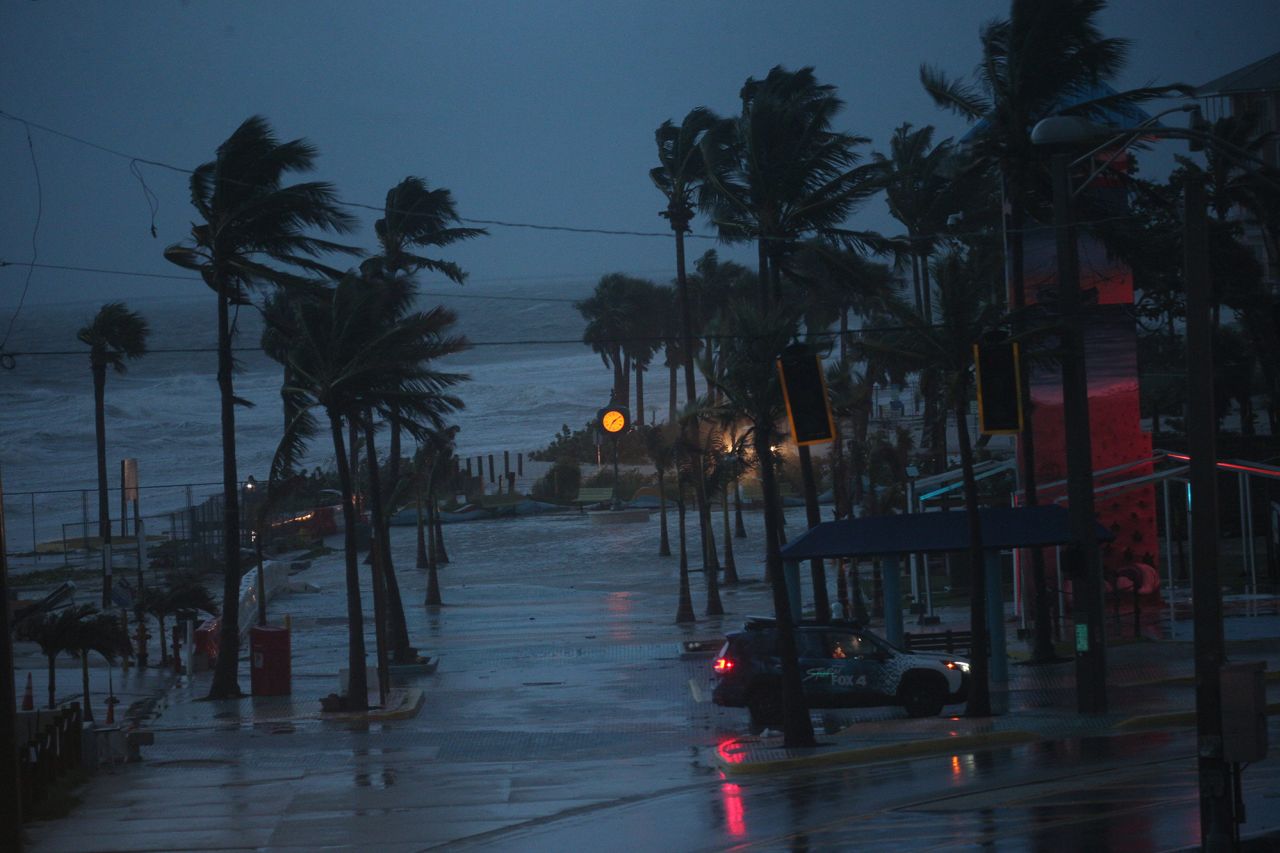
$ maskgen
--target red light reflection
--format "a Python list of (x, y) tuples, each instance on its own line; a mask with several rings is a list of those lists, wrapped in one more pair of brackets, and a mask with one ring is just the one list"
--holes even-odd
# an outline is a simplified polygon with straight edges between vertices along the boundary
[(727, 829), (730, 835), (736, 837), (743, 837), (746, 833), (746, 829), (744, 817), (744, 809), (740, 788), (737, 784), (727, 783), (722, 786), (722, 791)]

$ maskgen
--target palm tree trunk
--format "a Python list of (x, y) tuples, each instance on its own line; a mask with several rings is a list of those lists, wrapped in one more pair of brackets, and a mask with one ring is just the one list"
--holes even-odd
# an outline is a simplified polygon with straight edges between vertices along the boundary
[(105, 437), (105, 386), (106, 364), (94, 362), (92, 366), (94, 389), (96, 446), (98, 489), (99, 535), (101, 539), (102, 557), (102, 607), (105, 611), (111, 607), (111, 531), (109, 510)]
[(669, 415), (668, 422), (674, 424), (677, 419), (677, 397), (678, 375), (678, 366), (673, 362), (669, 367)]
[(358, 566), (355, 496), (344, 442), (341, 418), (337, 413), (330, 411), (329, 415), (340, 487), (343, 498), (345, 576), (347, 599), (349, 648), (348, 653), (349, 680), (348, 685), (347, 708), (357, 710), (368, 710), (368, 688), (365, 667), (365, 645)]
[[(807, 523), (810, 529), (816, 527), (821, 521), (810, 451), (808, 445), (799, 445), (799, 459), (802, 476)], [(830, 606), (824, 564), (822, 558), (813, 558), (811, 562), (811, 576), (814, 592), (815, 619), (822, 624), (830, 620)]]
[(730, 524), (729, 501), (729, 486), (727, 482), (722, 488), (722, 506), (724, 553), (724, 584), (729, 585), (737, 585), (740, 581), (736, 568), (736, 564), (733, 551)]
[[(685, 258), (684, 233), (689, 221), (689, 216), (679, 216), (669, 209), (672, 214), (670, 220), (676, 236), (677, 282), (679, 292), (683, 343), (686, 357), (684, 362), (686, 405), (692, 408), (697, 398), (693, 367), (692, 323), (689, 302)], [(698, 473), (694, 481), (704, 568), (708, 577), (708, 594), (707, 615), (723, 615), (723, 607), (720, 601), (716, 574), (718, 567), (712, 568), (715, 558), (714, 545), (710, 544), (711, 522), (707, 499), (700, 451), (696, 461)], [(686, 443), (691, 447), (700, 447), (698, 421), (691, 417), (683, 430)], [(684, 537), (682, 533), (682, 547), (684, 547)]]
[(635, 364), (636, 398), (636, 409), (635, 424), (638, 426), (644, 426), (644, 402), (643, 379), (645, 368), (638, 360)]
[[(428, 573), (428, 578), (425, 602), (426, 606), (440, 606), (442, 602), (441, 593), (438, 576), (438, 550), (435, 535), (430, 535), (428, 545), (428, 557), (427, 561)], [(434, 481), (428, 487), (428, 498), (427, 511), (429, 527), (435, 527), (438, 510), (436, 506), (434, 487)]]
[(56, 690), (55, 665), (56, 653), (54, 654), (47, 654), (48, 688), (48, 708), (51, 710), (56, 708)]
[(443, 525), (441, 516), (433, 498), (432, 509), (433, 529), (434, 535), (433, 535), (436, 551), (436, 561), (439, 566), (448, 565), (450, 560), (445, 547), (445, 543), (443, 533)]
[(696, 621), (691, 598), (686, 532), (685, 500), (683, 484), (679, 484), (679, 478), (677, 482), (679, 494), (676, 499), (677, 507), (679, 546), (679, 594), (677, 612), (675, 620), (677, 624), (690, 623)]
[(89, 653), (87, 649), (82, 649), (80, 656), (82, 683), (83, 707), (83, 719), (88, 722), (94, 722), (95, 720), (90, 701), (90, 695), (88, 657)]
[[(386, 561), (378, 531), (380, 522), (381, 497), (376, 484), (378, 479), (376, 455), (371, 453), (366, 460), (370, 478), (369, 497), (371, 586), (374, 608), (375, 655), (379, 687), (379, 704), (385, 704), (386, 694), (389, 678), (389, 620), (387, 602), (386, 577), (384, 570)], [(366, 440), (369, 432), (369, 427), (366, 416), (365, 430)]]
[(761, 485), (765, 504), (766, 550), (766, 565), (771, 587), (778, 639), (778, 652), (781, 660), (782, 676), (784, 745), (788, 748), (812, 747), (816, 744), (807, 706), (804, 699), (793, 626), (790, 602), (779, 551), (776, 527), (778, 495), (776, 479), (773, 469), (773, 456), (766, 430), (760, 428), (766, 421), (764, 417), (757, 420), (754, 436), (755, 449), (760, 463)]
[(408, 662), (416, 656), (410, 646), (403, 606), (391, 556), (388, 522), (374, 438), (374, 428), (371, 412), (366, 412), (364, 426), (366, 450), (370, 478), (371, 516), (371, 526), (377, 541), (375, 556), (376, 575), (380, 575), (385, 594), (384, 611), (386, 633), (385, 642), (388, 651), (399, 662)]
[(735, 538), (746, 538), (746, 534), (742, 508), (740, 485), (739, 481), (735, 479), (733, 493), (735, 521)]
[(242, 695), (238, 685), (239, 629), (238, 623), (240, 575), (239, 543), (240, 525), (238, 476), (237, 471), (232, 353), (229, 311), (229, 295), (225, 278), (219, 277), (218, 282), (218, 378), (222, 436), (223, 498), (224, 502), (222, 532), (224, 556), (224, 584), (218, 653), (208, 698), (219, 699)]
[(667, 504), (665, 494), (665, 482), (664, 471), (660, 466), (657, 471), (660, 506), (659, 516), (660, 520), (660, 539), (659, 556), (671, 556), (666, 511)]
[(969, 531), (971, 637), (970, 661), (972, 682), (965, 716), (982, 717), (991, 716), (986, 602), (985, 563), (973, 454), (966, 421), (966, 408), (967, 396), (962, 389), (957, 389), (954, 406), (964, 482), (964, 489)]
[(419, 484), (416, 496), (416, 512), (417, 516), (416, 533), (416, 568), (421, 569), (427, 568), (427, 554), (422, 492), (421, 486)]

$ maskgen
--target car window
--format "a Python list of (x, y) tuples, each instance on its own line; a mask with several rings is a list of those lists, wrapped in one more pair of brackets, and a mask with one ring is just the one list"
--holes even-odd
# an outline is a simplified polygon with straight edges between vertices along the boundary
[(813, 631), (797, 631), (796, 635), (797, 653), (799, 657), (812, 658), (825, 658), (829, 657), (823, 641), (823, 635)]
[(869, 649), (861, 635), (844, 633), (826, 633), (824, 637), (825, 657), (833, 659), (851, 659), (856, 658), (867, 653)]

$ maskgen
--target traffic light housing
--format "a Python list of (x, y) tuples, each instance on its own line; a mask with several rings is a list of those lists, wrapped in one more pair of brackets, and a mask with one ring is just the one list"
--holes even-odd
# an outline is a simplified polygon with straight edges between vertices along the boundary
[(1021, 390), (1020, 353), (1018, 342), (1006, 341), (976, 343), (973, 348), (976, 368), (976, 379), (979, 416), (979, 431), (984, 434), (1015, 434), (1021, 432), (1023, 425), (1023, 410)]
[(832, 441), (834, 437), (834, 426), (820, 357), (802, 344), (794, 344), (784, 349), (777, 359), (784, 399), (793, 437), (798, 445), (808, 445)]

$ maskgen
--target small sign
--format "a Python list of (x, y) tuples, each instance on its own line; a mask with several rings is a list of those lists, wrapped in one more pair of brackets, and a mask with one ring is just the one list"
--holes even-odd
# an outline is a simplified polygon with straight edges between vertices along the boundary
[(123, 495), (123, 499), (127, 501), (138, 502), (139, 498), (138, 491), (139, 486), (138, 469), (138, 460), (134, 458), (123, 458), (121, 462), (121, 487)]
[(1084, 653), (1089, 651), (1089, 626), (1086, 624), (1079, 624), (1075, 626), (1076, 642), (1076, 651)]

